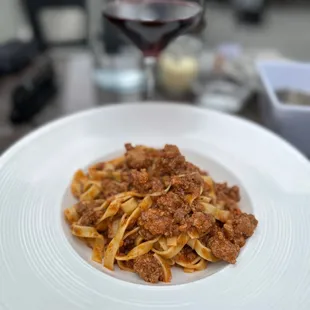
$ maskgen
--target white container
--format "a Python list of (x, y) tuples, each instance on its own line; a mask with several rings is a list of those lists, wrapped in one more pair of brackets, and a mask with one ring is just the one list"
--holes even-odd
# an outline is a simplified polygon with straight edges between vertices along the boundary
[(267, 126), (290, 142), (307, 155), (310, 156), (310, 106), (306, 106), (286, 104), (279, 101), (275, 91), (287, 89), (305, 92), (310, 94), (310, 64), (281, 61), (269, 61), (267, 62), (258, 62), (257, 67), (264, 89), (264, 93), (262, 96), (261, 105), (263, 120)]

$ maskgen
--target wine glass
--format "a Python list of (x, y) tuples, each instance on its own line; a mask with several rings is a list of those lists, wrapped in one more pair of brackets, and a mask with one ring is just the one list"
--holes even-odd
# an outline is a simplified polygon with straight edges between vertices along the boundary
[(205, 0), (106, 0), (103, 9), (103, 14), (106, 18), (120, 29), (142, 52), (144, 59), (144, 63), (147, 79), (145, 96), (148, 99), (152, 98), (155, 84), (154, 69), (156, 61), (162, 50), (178, 36), (185, 32), (198, 22), (202, 15), (203, 7), (199, 2)]

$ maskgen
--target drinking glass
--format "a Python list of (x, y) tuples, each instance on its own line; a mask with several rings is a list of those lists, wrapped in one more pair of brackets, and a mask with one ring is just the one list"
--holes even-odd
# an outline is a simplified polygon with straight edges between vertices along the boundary
[(158, 57), (163, 49), (173, 40), (180, 35), (188, 30), (200, 20), (203, 11), (203, 7), (200, 2), (204, 0), (105, 0), (103, 7), (103, 14), (106, 18), (120, 29), (133, 43), (142, 52), (144, 59), (144, 65), (147, 79), (146, 84), (146, 91), (145, 95), (146, 99), (152, 98), (155, 84), (154, 69)]

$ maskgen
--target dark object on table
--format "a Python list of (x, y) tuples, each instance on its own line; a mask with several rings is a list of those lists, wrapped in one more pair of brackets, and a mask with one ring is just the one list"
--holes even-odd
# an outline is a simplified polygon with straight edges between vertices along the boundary
[(33, 117), (37, 114), (48, 104), (50, 100), (56, 93), (57, 89), (55, 81), (55, 75), (53, 67), (51, 61), (45, 63), (37, 70), (24, 81), (13, 90), (12, 95), (12, 109), (10, 117), (11, 122), (15, 124), (25, 123), (33, 119)]
[[(44, 31), (42, 23), (40, 21), (40, 14), (43, 10), (48, 8), (59, 9), (67, 7), (72, 7), (77, 6), (81, 8), (81, 9), (85, 11), (85, 15), (87, 16), (86, 11), (86, 0), (22, 0), (22, 3), (32, 28), (34, 35), (34, 37), (38, 45), (38, 48), (42, 51), (46, 50), (50, 45), (47, 39), (44, 35)], [(83, 38), (73, 42), (62, 42), (58, 44), (56, 43), (52, 45), (87, 45), (87, 38)]]
[(37, 49), (35, 44), (31, 42), (27, 43), (16, 40), (13, 40), (1, 45), (0, 46), (0, 76), (3, 75), (17, 72), (21, 70), (26, 67), (37, 54)]
[(278, 97), (279, 101), (285, 104), (296, 105), (302, 105), (306, 106), (307, 104), (310, 108), (310, 92), (308, 93), (306, 93), (301, 91), (286, 89), (280, 89), (282, 90), (278, 90), (276, 93)]
[(263, 23), (267, 6), (267, 0), (254, 0), (250, 1), (246, 0), (234, 0), (235, 6), (235, 15), (238, 22), (244, 24), (259, 25)]

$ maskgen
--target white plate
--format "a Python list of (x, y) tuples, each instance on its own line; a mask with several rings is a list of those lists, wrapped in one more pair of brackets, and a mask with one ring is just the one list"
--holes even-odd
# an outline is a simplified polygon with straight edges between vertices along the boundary
[[(78, 309), (204, 309), (310, 309), (310, 243), (310, 164), (305, 158), (288, 144), (271, 133), (251, 123), (226, 115), (182, 105), (156, 103), (111, 106), (77, 114), (50, 124), (23, 139), (4, 154), (0, 160), (0, 310), (11, 310), (29, 309), (33, 310)], [(243, 250), (236, 265), (219, 266), (204, 272), (192, 274), (175, 273), (171, 285), (147, 285), (138, 279), (135, 275), (118, 271), (111, 273), (105, 271), (99, 266), (90, 262), (88, 250), (72, 238), (63, 220), (63, 210), (71, 201), (67, 189), (74, 171), (99, 159), (111, 157), (122, 152), (124, 142), (141, 143), (154, 146), (161, 146), (165, 143), (176, 143), (190, 160), (207, 170), (219, 181), (227, 180), (231, 183), (237, 183), (242, 189), (242, 208), (255, 214), (259, 221), (258, 228)]]

